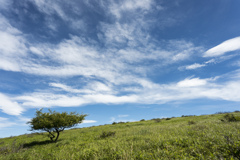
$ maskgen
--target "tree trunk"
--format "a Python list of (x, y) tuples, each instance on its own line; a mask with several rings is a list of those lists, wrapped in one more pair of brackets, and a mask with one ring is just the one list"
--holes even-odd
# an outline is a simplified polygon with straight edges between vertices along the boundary
[(58, 139), (59, 135), (60, 132), (56, 129), (57, 136), (55, 140), (55, 143)]
[(53, 139), (55, 138), (54, 134), (49, 131), (47, 132), (49, 132), (49, 136), (52, 142), (55, 141)]

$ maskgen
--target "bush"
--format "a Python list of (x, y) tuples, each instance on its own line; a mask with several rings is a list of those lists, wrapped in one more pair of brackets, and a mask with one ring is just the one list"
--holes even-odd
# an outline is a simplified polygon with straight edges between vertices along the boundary
[(112, 125), (118, 124), (117, 123), (117, 122), (113, 122)]
[(160, 118), (153, 118), (155, 119), (151, 119), (158, 123), (162, 121), (161, 120)]
[(171, 118), (166, 118), (166, 120), (171, 120)]
[(189, 125), (196, 124), (196, 122), (191, 120), (192, 121), (188, 121), (188, 123)]
[(221, 121), (226, 122), (233, 122), (240, 121), (240, 117), (236, 117), (232, 114), (226, 113), (228, 114), (225, 114), (221, 120)]
[(103, 131), (101, 135), (100, 134), (100, 138), (106, 138), (111, 136), (115, 136), (115, 133), (117, 132), (107, 131), (109, 132)]
[(223, 114), (230, 113), (232, 112), (226, 111), (224, 112), (217, 112), (214, 114)]
[(192, 117), (197, 115), (182, 115), (182, 117)]
[(140, 121), (145, 121), (145, 119), (141, 119)]

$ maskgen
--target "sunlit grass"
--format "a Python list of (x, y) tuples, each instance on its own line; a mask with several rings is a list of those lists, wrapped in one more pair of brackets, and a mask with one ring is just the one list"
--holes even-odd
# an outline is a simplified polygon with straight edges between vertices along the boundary
[[(46, 134), (37, 134), (23, 135), (15, 137), (0, 139), (0, 159), (67, 159), (65, 160), (74, 159), (225, 159), (240, 159), (240, 122), (224, 122), (220, 120), (224, 117), (224, 114), (214, 114), (216, 115), (211, 115), (184, 117), (173, 118), (169, 120), (162, 119), (160, 122), (155, 120), (148, 120), (142, 121), (92, 127), (63, 131), (60, 136), (59, 141), (55, 143), (50, 142)], [(240, 113), (233, 113), (235, 117), (240, 116)]]

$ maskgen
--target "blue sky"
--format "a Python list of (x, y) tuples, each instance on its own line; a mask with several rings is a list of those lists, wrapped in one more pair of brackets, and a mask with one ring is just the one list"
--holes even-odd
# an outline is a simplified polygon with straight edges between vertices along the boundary
[(136, 121), (142, 119), (160, 118), (193, 114), (195, 115), (210, 114), (220, 111), (234, 111), (240, 109), (240, 9), (239, 11), (240, 1), (232, 0), (215, 0), (209, 1), (175, 0), (169, 1), (165, 0), (123, 0), (119, 1), (107, 0), (70, 1), (56, 0), (0, 0), (0, 137), (6, 137), (29, 133), (26, 123), (34, 116), (36, 109), (43, 108), (45, 112), (49, 108), (58, 111), (74, 111), (89, 114), (85, 121), (78, 127), (85, 127), (95, 125), (109, 124), (120, 121)]

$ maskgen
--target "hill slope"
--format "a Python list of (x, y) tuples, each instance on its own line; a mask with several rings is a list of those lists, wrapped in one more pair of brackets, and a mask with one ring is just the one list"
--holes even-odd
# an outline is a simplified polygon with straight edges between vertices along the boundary
[[(221, 121), (225, 114), (215, 114), (213, 115), (195, 116), (166, 119), (159, 119), (144, 121), (124, 123), (69, 130), (65, 131), (60, 134), (59, 141), (52, 144), (46, 134), (31, 134), (14, 137), (0, 139), (0, 159), (67, 159), (65, 160), (74, 159), (225, 159), (240, 159), (240, 122), (235, 122)], [(240, 112), (232, 113), (235, 117), (240, 117)]]

